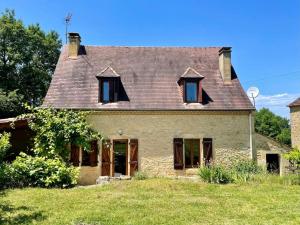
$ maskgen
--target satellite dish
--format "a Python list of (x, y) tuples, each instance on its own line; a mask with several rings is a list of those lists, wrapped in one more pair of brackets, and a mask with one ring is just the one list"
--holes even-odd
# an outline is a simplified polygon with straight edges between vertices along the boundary
[(256, 87), (250, 87), (247, 91), (247, 93), (248, 97), (252, 99), (253, 100), (254, 108), (255, 106), (255, 98), (258, 97), (259, 93), (259, 89)]
[(247, 94), (249, 98), (256, 98), (259, 94), (259, 89), (256, 87), (251, 87), (247, 90)]

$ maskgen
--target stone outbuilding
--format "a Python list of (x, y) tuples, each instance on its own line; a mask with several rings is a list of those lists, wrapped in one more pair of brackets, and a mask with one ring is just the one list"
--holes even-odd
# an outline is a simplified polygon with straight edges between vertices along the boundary
[(296, 147), (300, 148), (300, 97), (293, 102), (289, 104), (290, 112), (291, 130), (292, 147)]
[(269, 137), (256, 133), (255, 136), (255, 143), (257, 154), (257, 161), (258, 165), (265, 167), (268, 171), (273, 173), (277, 173), (281, 175), (288, 173), (289, 161), (284, 158), (283, 154), (288, 152), (290, 149), (290, 147), (282, 144)]

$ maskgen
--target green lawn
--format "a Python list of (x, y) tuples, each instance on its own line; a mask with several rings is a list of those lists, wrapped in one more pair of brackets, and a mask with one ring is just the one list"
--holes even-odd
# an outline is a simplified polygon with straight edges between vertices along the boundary
[(276, 184), (249, 184), (215, 185), (189, 181), (165, 179), (149, 179), (142, 181), (125, 181), (112, 183), (106, 186), (89, 188), (77, 188), (65, 190), (32, 188), (11, 190), (0, 192), (0, 224), (77, 224), (81, 222), (85, 224), (158, 224), (187, 225), (200, 224), (300, 224), (300, 186), (291, 186)]

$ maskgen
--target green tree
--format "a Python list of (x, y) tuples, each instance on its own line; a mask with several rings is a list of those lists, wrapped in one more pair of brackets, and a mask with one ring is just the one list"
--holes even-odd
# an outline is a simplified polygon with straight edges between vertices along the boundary
[[(41, 104), (47, 90), (59, 56), (61, 45), (61, 41), (57, 33), (53, 31), (46, 33), (40, 28), (39, 24), (25, 26), (20, 19), (16, 19), (14, 11), (10, 10), (6, 10), (0, 18), (0, 89), (2, 89), (2, 93), (10, 94), (10, 92), (18, 90), (15, 94), (19, 95), (19, 99), (36, 106)], [(0, 114), (0, 119), (7, 115)]]
[(285, 118), (276, 115), (268, 109), (267, 108), (263, 108), (257, 112), (255, 118), (255, 128), (256, 132), (275, 139), (281, 143), (284, 144), (290, 145), (291, 143), (291, 133), (290, 129), (289, 120)]

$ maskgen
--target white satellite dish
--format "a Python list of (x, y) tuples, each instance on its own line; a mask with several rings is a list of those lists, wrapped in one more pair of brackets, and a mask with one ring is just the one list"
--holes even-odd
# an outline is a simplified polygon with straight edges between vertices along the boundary
[(259, 93), (259, 89), (256, 87), (250, 87), (247, 91), (247, 93), (248, 97), (252, 99), (254, 104), (254, 108), (255, 106), (255, 98), (258, 97)]

